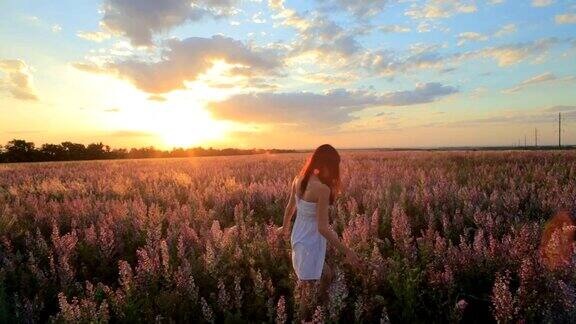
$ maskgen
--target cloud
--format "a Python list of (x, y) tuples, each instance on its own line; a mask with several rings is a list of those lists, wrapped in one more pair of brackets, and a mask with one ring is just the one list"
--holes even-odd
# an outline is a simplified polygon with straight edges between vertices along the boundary
[(166, 98), (162, 96), (158, 95), (151, 95), (149, 96), (148, 96), (147, 100), (151, 101), (164, 102), (166, 101)]
[(512, 88), (507, 89), (503, 92), (508, 93), (512, 93), (517, 92), (530, 85), (547, 82), (549, 82), (553, 80), (557, 80), (557, 78), (554, 74), (549, 72), (545, 72), (545, 73), (531, 77), (521, 82), (517, 85)]
[(266, 23), (266, 19), (263, 18), (263, 13), (260, 11), (256, 13), (252, 16), (252, 22), (256, 24), (262, 24)]
[(439, 68), (444, 66), (449, 57), (439, 54), (435, 48), (429, 48), (425, 49), (421, 49), (404, 57), (400, 53), (389, 51), (379, 51), (367, 53), (361, 58), (359, 65), (370, 74), (381, 75), (391, 76), (412, 70), (419, 69)]
[(414, 90), (400, 91), (379, 94), (363, 90), (352, 91), (341, 89), (332, 90), (322, 93), (299, 92), (287, 93), (276, 93), (270, 92), (241, 94), (233, 96), (226, 100), (209, 104), (209, 108), (214, 118), (244, 122), (261, 123), (285, 123), (308, 127), (312, 124), (324, 128), (348, 122), (354, 119), (351, 113), (373, 106), (405, 106), (433, 102), (442, 97), (458, 92), (456, 88), (435, 83), (418, 84)]
[(284, 6), (283, 0), (270, 0), (269, 5), (277, 14), (273, 17), (280, 22), (281, 25), (295, 29), (297, 33), (295, 40), (290, 44), (291, 52), (291, 57), (296, 57), (307, 54), (312, 54), (316, 56), (319, 64), (322, 62), (329, 62), (332, 66), (338, 63), (342, 66), (348, 64), (350, 59), (363, 49), (355, 37), (368, 32), (366, 28), (351, 28), (345, 29), (331, 20), (325, 15), (315, 12), (308, 13), (304, 16), (295, 11)]
[(41, 22), (40, 18), (36, 16), (26, 16), (25, 15), (24, 20), (33, 24), (40, 24)]
[(386, 33), (404, 33), (409, 32), (412, 30), (408, 27), (406, 27), (398, 25), (383, 25), (376, 28), (379, 31)]
[(570, 76), (559, 78), (555, 74), (548, 72), (543, 73), (527, 79), (512, 87), (504, 90), (501, 92), (510, 94), (511, 93), (515, 93), (535, 84), (549, 83), (556, 82), (554, 83), (563, 82), (572, 82), (576, 81), (576, 76)]
[(298, 80), (309, 83), (317, 83), (325, 85), (342, 85), (349, 84), (355, 81), (357, 79), (349, 73), (324, 73), (320, 72), (310, 73), (307, 71), (302, 71), (302, 73), (294, 77)]
[(441, 69), (445, 71), (449, 71), (453, 70), (453, 65), (461, 63), (465, 61), (487, 58), (495, 60), (499, 66), (504, 67), (517, 64), (529, 58), (542, 58), (552, 46), (562, 42), (556, 38), (545, 38), (530, 42), (522, 43), (510, 44), (494, 47), (488, 47), (477, 50), (447, 54), (440, 53), (441, 46), (426, 46), (419, 48), (415, 48), (407, 55), (400, 52), (384, 51), (367, 52), (359, 59), (358, 66), (372, 75), (391, 76), (415, 70), (428, 69)]
[(464, 13), (472, 13), (478, 11), (474, 1), (446, 0), (427, 0), (423, 5), (419, 3), (411, 5), (409, 9), (404, 13), (408, 16), (414, 19), (437, 19), (448, 18), (454, 15)]
[(30, 100), (34, 101), (38, 100), (33, 83), (33, 77), (27, 64), (23, 61), (18, 59), (12, 60), (5, 59), (0, 61), (0, 71), (6, 74), (0, 81), (0, 90), (4, 90), (10, 93), (14, 98), (22, 100)]
[(545, 7), (550, 5), (554, 3), (554, 0), (532, 0), (532, 4), (530, 4), (534, 7)]
[(94, 32), (78, 31), (76, 34), (78, 37), (89, 41), (97, 42), (101, 42), (105, 40), (110, 38), (112, 36), (108, 33), (107, 33), (99, 31)]
[(441, 122), (424, 125), (424, 127), (468, 127), (482, 125), (493, 125), (502, 124), (506, 125), (515, 124), (537, 124), (558, 122), (558, 112), (562, 112), (563, 118), (571, 119), (576, 118), (576, 106), (564, 105), (556, 105), (558, 106), (542, 107), (528, 110), (524, 109), (521, 111), (516, 110), (512, 111), (497, 112), (485, 117), (443, 123)]
[(45, 130), (19, 130), (15, 131), (9, 131), (3, 132), (6, 134), (28, 134), (43, 133), (47, 131)]
[(155, 61), (143, 59), (133, 56), (123, 60), (109, 62), (101, 65), (86, 63), (76, 63), (72, 65), (81, 70), (94, 73), (107, 73), (129, 81), (140, 90), (152, 94), (160, 94), (186, 88), (186, 82), (194, 81), (201, 75), (211, 69), (217, 61), (224, 61), (231, 66), (228, 73), (233, 76), (241, 76), (251, 79), (263, 75), (269, 76), (274, 74), (281, 64), (279, 54), (274, 49), (262, 49), (250, 47), (239, 41), (226, 37), (217, 35), (211, 38), (191, 37), (183, 40), (173, 39), (167, 41), (167, 47), (163, 49), (160, 59)]
[(475, 32), (463, 32), (458, 35), (458, 39), (457, 46), (462, 46), (465, 42), (470, 41), (486, 41), (488, 40), (488, 36)]
[(92, 73), (105, 73), (107, 72), (105, 68), (99, 66), (93, 63), (77, 62), (73, 62), (72, 61), (71, 66), (81, 71)]
[(59, 24), (53, 24), (36, 16), (32, 16), (28, 15), (29, 16), (22, 16), (22, 19), (27, 23), (34, 26), (39, 27), (46, 30), (49, 30), (54, 33), (58, 33), (62, 31), (62, 26)]
[(494, 36), (497, 37), (502, 37), (509, 34), (515, 33), (517, 30), (517, 28), (515, 24), (511, 23), (511, 24), (504, 25), (503, 27), (494, 33)]
[(377, 15), (384, 10), (390, 1), (388, 0), (317, 0), (326, 7), (324, 9), (337, 9), (346, 11), (358, 18), (364, 18)]
[(555, 105), (557, 106), (552, 106), (545, 109), (546, 111), (553, 112), (567, 112), (576, 111), (576, 106), (572, 105)]
[(130, 130), (119, 130), (108, 134), (112, 137), (151, 137), (156, 136), (156, 134), (151, 132), (144, 131)]
[(221, 102), (211, 103), (209, 108), (214, 118), (259, 123), (304, 123), (308, 124), (317, 123), (327, 125), (339, 124), (352, 120), (350, 113), (368, 106), (377, 104), (379, 99), (376, 95), (362, 91), (351, 91), (339, 89), (320, 94), (306, 92), (284, 93), (258, 93), (240, 94)]
[(102, 27), (114, 34), (124, 36), (130, 39), (133, 46), (148, 46), (152, 45), (152, 39), (154, 34), (167, 31), (172, 28), (190, 21), (197, 21), (205, 17), (219, 17), (231, 15), (234, 11), (235, 0), (122, 0), (105, 0), (102, 8), (103, 16), (101, 22)]
[(395, 106), (404, 106), (413, 105), (432, 102), (441, 97), (457, 93), (459, 90), (451, 86), (445, 86), (439, 83), (432, 82), (430, 83), (418, 84), (414, 90), (391, 92), (382, 96), (381, 101), (382, 105)]
[[(557, 121), (558, 115), (555, 113), (539, 112), (541, 113), (510, 113), (488, 117), (468, 120), (461, 121), (459, 122), (449, 123), (445, 126), (468, 126), (484, 124), (531, 124), (548, 123)], [(563, 114), (563, 117), (570, 118), (576, 117), (576, 111), (570, 111)]]
[(576, 14), (560, 14), (562, 15), (557, 15), (555, 16), (555, 20), (556, 24), (576, 24)]
[(489, 57), (495, 59), (499, 66), (507, 66), (519, 63), (529, 57), (533, 56), (544, 55), (552, 45), (554, 45), (560, 42), (557, 38), (546, 38), (530, 42), (486, 48), (473, 53), (465, 54), (464, 57), (468, 56), (473, 57)]

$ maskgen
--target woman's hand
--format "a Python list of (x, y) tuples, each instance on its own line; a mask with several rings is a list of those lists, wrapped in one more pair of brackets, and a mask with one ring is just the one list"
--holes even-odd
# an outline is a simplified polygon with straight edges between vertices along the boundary
[(281, 226), (276, 229), (277, 234), (281, 236), (283, 239), (288, 240), (290, 239), (290, 228), (282, 226)]

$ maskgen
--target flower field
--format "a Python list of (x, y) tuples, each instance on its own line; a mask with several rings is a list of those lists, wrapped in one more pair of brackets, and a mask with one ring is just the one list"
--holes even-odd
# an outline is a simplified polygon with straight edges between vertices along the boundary
[[(305, 153), (227, 157), (20, 164), (0, 164), (0, 323), (11, 322), (196, 322), (293, 322), (299, 302), (288, 243), (274, 230), (280, 225), (290, 183), (304, 162)], [(576, 273), (574, 263), (549, 271), (540, 258), (539, 247), (545, 223), (561, 208), (576, 208), (576, 153), (567, 152), (342, 152), (343, 190), (331, 213), (331, 222), (343, 241), (371, 265), (358, 272), (343, 262), (343, 257), (329, 247), (328, 256), (335, 272), (328, 299), (316, 309), (316, 322), (473, 322), (576, 322)]]

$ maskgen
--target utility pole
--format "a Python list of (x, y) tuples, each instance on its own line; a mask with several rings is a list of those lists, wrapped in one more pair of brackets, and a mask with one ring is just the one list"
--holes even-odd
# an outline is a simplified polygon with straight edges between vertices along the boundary
[(527, 148), (527, 138), (525, 134), (524, 139), (524, 148)]
[(561, 147), (561, 112), (559, 112), (558, 117), (558, 145), (560, 149)]
[(535, 128), (535, 134), (534, 132), (535, 136), (535, 147), (538, 147), (538, 137), (537, 128)]

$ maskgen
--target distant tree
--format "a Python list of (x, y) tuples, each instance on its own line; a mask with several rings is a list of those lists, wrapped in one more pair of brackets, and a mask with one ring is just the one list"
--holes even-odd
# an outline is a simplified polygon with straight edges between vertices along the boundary
[(82, 144), (68, 142), (64, 142), (60, 144), (44, 144), (38, 149), (36, 149), (34, 143), (23, 140), (14, 139), (4, 146), (0, 146), (0, 162), (15, 162), (48, 161), (87, 160), (104, 159), (147, 158), (158, 158), (202, 156), (239, 155), (270, 153), (278, 153), (295, 152), (291, 150), (237, 149), (233, 148), (215, 149), (211, 147), (207, 149), (201, 147), (189, 148), (174, 148), (169, 151), (165, 151), (156, 149), (152, 146), (148, 147), (127, 149), (111, 149), (110, 146), (99, 143), (93, 143), (86, 146)]
[(87, 146), (85, 152), (85, 159), (93, 160), (94, 159), (102, 159), (106, 158), (106, 152), (104, 148), (105, 146), (101, 143), (92, 143)]
[(66, 160), (67, 156), (66, 155), (66, 151), (64, 147), (60, 145), (56, 144), (43, 144), (40, 150), (40, 154), (43, 159), (43, 160), (54, 161), (61, 161)]
[(109, 156), (110, 159), (123, 159), (128, 158), (128, 150), (123, 148), (119, 149), (112, 149), (114, 150), (110, 151)]
[(7, 162), (14, 162), (37, 161), (39, 157), (38, 151), (36, 151), (34, 143), (23, 140), (14, 139), (14, 140), (8, 142), (8, 143), (5, 147), (5, 158)]
[(136, 148), (132, 148), (128, 154), (129, 159), (130, 158), (144, 158), (161, 157), (161, 152), (158, 151), (151, 146), (150, 147)]
[(85, 151), (86, 149), (84, 145), (70, 142), (64, 142), (61, 144), (64, 148), (66, 153), (66, 160), (81, 160), (85, 159)]

